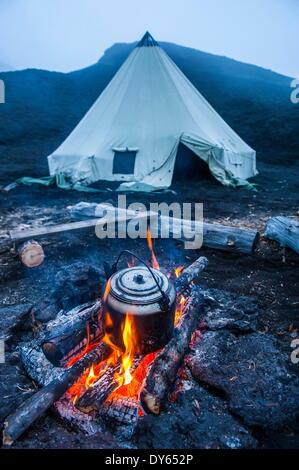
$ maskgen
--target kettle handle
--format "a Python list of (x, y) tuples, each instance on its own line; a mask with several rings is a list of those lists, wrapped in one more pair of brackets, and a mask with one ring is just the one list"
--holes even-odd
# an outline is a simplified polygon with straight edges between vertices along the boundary
[(138, 256), (132, 252), (128, 250), (124, 250), (122, 251), (121, 251), (117, 258), (115, 262), (114, 262), (111, 267), (108, 262), (104, 261), (104, 268), (107, 279), (109, 279), (117, 270), (117, 266), (120, 259), (123, 254), (128, 254), (134, 257), (140, 262), (148, 269), (152, 276), (162, 296), (162, 298), (160, 302), (160, 306), (163, 310), (167, 310), (169, 306), (169, 299), (168, 297), (162, 289), (157, 280), (151, 268)]

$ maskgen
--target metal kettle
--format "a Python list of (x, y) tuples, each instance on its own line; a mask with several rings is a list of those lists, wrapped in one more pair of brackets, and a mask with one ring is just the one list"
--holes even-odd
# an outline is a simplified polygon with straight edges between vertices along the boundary
[[(149, 267), (137, 256), (125, 249), (111, 268), (106, 263), (105, 270), (109, 278), (107, 282), (109, 289), (104, 299), (103, 308), (103, 320), (105, 332), (109, 337), (112, 343), (122, 350), (125, 348), (123, 338), (124, 325), (128, 314), (133, 321), (134, 333), (134, 354), (142, 355), (159, 350), (167, 344), (173, 335), (176, 295), (174, 285), (161, 271)], [(117, 271), (117, 266), (120, 256), (124, 253), (128, 253), (138, 259), (144, 265), (131, 267)]]

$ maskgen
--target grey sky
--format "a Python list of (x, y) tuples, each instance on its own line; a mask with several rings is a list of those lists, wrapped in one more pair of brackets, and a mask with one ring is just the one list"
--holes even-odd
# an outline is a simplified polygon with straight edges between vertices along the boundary
[(131, 42), (139, 39), (147, 28), (158, 41), (168, 41), (262, 66), (293, 77), (299, 77), (299, 0), (109, 0), (0, 0), (0, 63), (10, 64), (12, 68), (21, 68), (34, 67), (52, 70), (67, 71), (84, 67), (96, 62), (107, 48), (116, 42)]

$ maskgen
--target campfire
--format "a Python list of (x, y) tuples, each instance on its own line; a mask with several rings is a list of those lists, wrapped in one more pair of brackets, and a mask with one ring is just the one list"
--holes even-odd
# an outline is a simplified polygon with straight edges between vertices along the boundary
[[(75, 308), (61, 322), (58, 316), (48, 332), (22, 353), (22, 358), (28, 373), (42, 388), (8, 418), (5, 426), (4, 439), (7, 444), (14, 442), (35, 419), (53, 404), (60, 415), (87, 432), (93, 432), (99, 424), (107, 426), (128, 437), (132, 435), (139, 419), (146, 413), (159, 414), (172, 391), (178, 372), (198, 324), (204, 300), (194, 281), (207, 264), (206, 258), (201, 257), (188, 267), (178, 267), (172, 272), (162, 272), (154, 252), (151, 236), (148, 229), (147, 240), (151, 256), (151, 267), (133, 253), (124, 250), (112, 266), (105, 265), (107, 280), (102, 299), (87, 305)], [(131, 258), (126, 268), (118, 270), (120, 257)]]

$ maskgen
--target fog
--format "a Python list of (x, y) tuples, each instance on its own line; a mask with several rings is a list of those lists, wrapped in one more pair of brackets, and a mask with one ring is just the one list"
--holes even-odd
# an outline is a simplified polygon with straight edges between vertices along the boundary
[(168, 41), (262, 66), (293, 77), (299, 77), (298, 42), (299, 20), (299, 0), (153, 0), (149, 1), (131, 0), (124, 1), (118, 0), (0, 0), (0, 68), (20, 69), (31, 67), (62, 71), (69, 71), (87, 66), (97, 61), (106, 49), (116, 42), (130, 42), (138, 40), (148, 29), (158, 41)]

